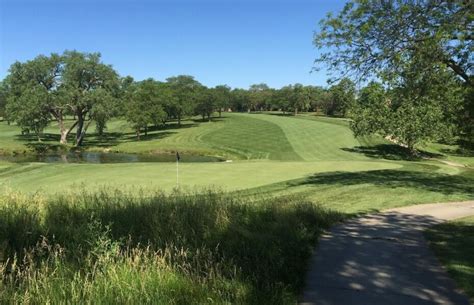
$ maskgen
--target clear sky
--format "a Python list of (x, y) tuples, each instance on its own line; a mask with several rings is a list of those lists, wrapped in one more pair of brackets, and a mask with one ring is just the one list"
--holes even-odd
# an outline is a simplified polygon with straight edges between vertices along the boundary
[(253, 0), (177, 0), (173, 1), (127, 0), (0, 0), (0, 79), (4, 78), (10, 65), (16, 60), (23, 61), (34, 58), (38, 54), (60, 53), (66, 49), (102, 53), (104, 63), (113, 65), (120, 75), (130, 75), (139, 80), (151, 77), (161, 81), (170, 76), (182, 74), (192, 75), (208, 87), (226, 83), (233, 87), (247, 88), (250, 84), (264, 82), (274, 88), (296, 82), (315, 85), (326, 85), (326, 72), (310, 73), (317, 51), (312, 44), (313, 33), (318, 27), (318, 22), (327, 12), (339, 10), (343, 5), (343, 0)]

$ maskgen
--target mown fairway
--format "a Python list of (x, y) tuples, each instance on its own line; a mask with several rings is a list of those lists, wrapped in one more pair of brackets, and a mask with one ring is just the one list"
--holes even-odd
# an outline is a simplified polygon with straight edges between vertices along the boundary
[[(227, 191), (242, 190), (251, 193), (267, 193), (273, 196), (298, 193), (313, 201), (343, 212), (358, 212), (416, 203), (468, 199), (473, 197), (473, 171), (466, 168), (453, 167), (434, 161), (405, 161), (406, 157), (394, 146), (379, 138), (354, 139), (346, 120), (306, 115), (295, 117), (278, 114), (227, 114), (210, 122), (187, 120), (180, 129), (173, 122), (164, 129), (152, 131), (138, 142), (126, 122), (117, 120), (110, 122), (107, 136), (101, 140), (91, 134), (86, 143), (85, 149), (99, 151), (105, 150), (132, 153), (152, 153), (180, 151), (182, 155), (199, 154), (218, 156), (233, 162), (180, 163), (180, 184), (182, 188), (206, 187), (213, 186)], [(40, 191), (49, 194), (80, 188), (92, 190), (106, 186), (119, 187), (123, 189), (161, 189), (170, 192), (176, 185), (176, 164), (172, 162), (154, 163), (79, 164), (12, 163), (0, 162), (0, 184), (2, 188), (28, 192)], [(1, 142), (5, 150), (24, 150), (27, 136), (20, 136), (18, 128), (1, 123)], [(50, 126), (46, 135), (47, 143), (55, 144), (54, 126)]]

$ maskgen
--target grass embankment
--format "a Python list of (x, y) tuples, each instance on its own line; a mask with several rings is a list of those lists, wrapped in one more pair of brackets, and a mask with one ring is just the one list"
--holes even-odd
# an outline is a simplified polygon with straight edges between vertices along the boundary
[[(360, 144), (347, 127), (347, 122), (315, 117), (311, 120), (299, 119), (276, 115), (227, 113), (221, 118), (215, 118), (210, 122), (202, 122), (198, 120), (185, 120), (180, 128), (173, 122), (168, 123), (165, 128), (153, 129), (138, 142), (134, 133), (125, 121), (116, 119), (109, 122), (106, 134), (102, 138), (94, 134), (92, 125), (84, 143), (84, 149), (95, 150), (103, 150), (132, 153), (147, 153), (166, 152), (178, 150), (185, 153), (217, 155), (233, 159), (263, 159), (289, 161), (346, 160), (367, 160), (364, 155), (351, 152), (351, 149)], [(2, 149), (7, 152), (17, 151), (21, 153), (28, 150), (31, 145), (37, 143), (33, 135), (21, 135), (20, 129), (16, 126), (0, 122), (0, 141)], [(57, 146), (59, 138), (55, 125), (53, 122), (45, 131), (43, 143)]]
[(237, 199), (233, 196), (210, 191), (199, 194), (173, 194), (169, 196), (158, 193), (137, 195), (108, 191), (91, 194), (74, 194), (46, 199), (36, 196), (4, 195), (0, 197), (0, 240), (4, 241), (0, 248), (0, 271), (3, 279), (0, 283), (0, 303), (33, 304), (59, 304), (70, 303), (93, 304), (220, 304), (224, 303), (243, 304), (294, 304), (303, 283), (307, 260), (322, 229), (340, 219), (340, 215), (296, 198), (272, 199), (259, 198)]
[(448, 161), (457, 163), (470, 168), (474, 168), (474, 152), (461, 147), (458, 145), (452, 145), (436, 143), (429, 143), (422, 148), (433, 154), (435, 158)]
[(351, 171), (339, 170), (316, 173), (305, 177), (284, 181), (245, 191), (244, 193), (262, 193), (277, 196), (288, 194), (298, 194), (310, 201), (339, 212), (351, 214), (356, 213), (376, 212), (385, 209), (415, 204), (467, 200), (474, 200), (474, 171), (441, 165), (436, 162), (410, 162), (404, 161), (393, 163), (398, 165), (398, 168)]
[(474, 216), (469, 217), (437, 225), (429, 229), (426, 234), (432, 248), (437, 256), (461, 289), (468, 295), (474, 304)]

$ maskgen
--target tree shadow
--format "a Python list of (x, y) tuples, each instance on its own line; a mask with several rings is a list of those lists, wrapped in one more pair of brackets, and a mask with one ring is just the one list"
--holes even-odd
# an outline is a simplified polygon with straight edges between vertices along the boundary
[(223, 121), (227, 118), (224, 116), (220, 116), (222, 117), (211, 117), (211, 119), (210, 120), (206, 118), (206, 119), (198, 118), (191, 120), (196, 123), (200, 123), (217, 122)]
[[(154, 250), (175, 250), (185, 249), (190, 255), (182, 258), (182, 266), (188, 266), (195, 273), (223, 270), (223, 275), (233, 280), (238, 269), (239, 279), (249, 280), (252, 284), (245, 304), (279, 304), (288, 293), (296, 295), (302, 287), (307, 264), (319, 235), (330, 226), (344, 218), (341, 214), (321, 208), (309, 202), (302, 202), (298, 199), (262, 199), (256, 202), (215, 193), (204, 194), (179, 194), (167, 197), (159, 193), (153, 196), (137, 197), (112, 192), (91, 194), (77, 192), (77, 197), (86, 206), (69, 204), (67, 197), (52, 199), (45, 208), (44, 219), (29, 217), (29, 213), (36, 215), (32, 210), (12, 215), (12, 221), (6, 223), (8, 235), (3, 236), (0, 230), (0, 238), (4, 237), (8, 242), (10, 257), (34, 246), (42, 236), (63, 246), (74, 261), (80, 265), (85, 254), (91, 250), (104, 227), (92, 226), (95, 220), (107, 227), (108, 237), (115, 241), (122, 241), (132, 247), (149, 247)], [(171, 256), (179, 268), (180, 256)], [(0, 214), (0, 220), (6, 215)]]
[(48, 152), (55, 152), (64, 151), (65, 147), (64, 146), (60, 144), (56, 144), (40, 142), (30, 142), (32, 143), (27, 143), (24, 145), (37, 154), (44, 154)]
[[(474, 224), (459, 222), (448, 222), (434, 226), (425, 232), (425, 234), (435, 252), (440, 259), (448, 268), (448, 272), (456, 278), (460, 284), (464, 282), (463, 289), (471, 298), (474, 302), (474, 273), (468, 271), (474, 267), (474, 262), (472, 254), (474, 253)], [(467, 268), (457, 268), (452, 266), (467, 266)]]
[(379, 145), (367, 146), (358, 146), (350, 148), (340, 148), (345, 151), (362, 154), (368, 157), (373, 158), (379, 159), (413, 161), (418, 161), (424, 158), (440, 157), (440, 154), (431, 153), (424, 151), (419, 151), (419, 153), (415, 155), (408, 149), (399, 145), (393, 144), (377, 144)]
[[(37, 136), (33, 133), (28, 133), (30, 134), (19, 134), (15, 135), (16, 140), (24, 142), (31, 144), (34, 142), (39, 143), (38, 140)], [(47, 133), (43, 133), (40, 137), (42, 141), (47, 142), (59, 142), (60, 138), (60, 134)]]
[(283, 113), (284, 112), (280, 113), (276, 113), (272, 112), (270, 113), (264, 113), (266, 114), (276, 116), (280, 116), (287, 117), (294, 116), (294, 113), (287, 112)]
[(466, 149), (467, 148), (450, 149), (444, 148), (440, 150), (441, 153), (455, 156), (462, 157), (474, 157), (474, 150)]
[[(423, 238), (422, 231), (429, 227), (438, 224), (440, 220), (428, 215), (412, 215), (394, 212), (386, 212), (366, 216), (348, 221), (331, 229), (330, 233), (323, 237), (319, 244), (317, 254), (312, 261), (312, 266), (307, 278), (307, 288), (301, 299), (302, 302), (328, 304), (350, 304), (356, 299), (362, 299), (365, 304), (437, 304), (441, 300), (450, 304), (470, 304), (466, 297), (458, 293), (451, 280), (431, 252)], [(333, 287), (337, 287), (339, 293), (335, 293)]]
[(306, 185), (342, 185), (346, 186), (350, 185), (369, 184), (380, 186), (393, 187), (391, 188), (403, 187), (422, 188), (434, 192), (445, 194), (457, 194), (474, 196), (474, 176), (462, 175), (451, 175), (428, 172), (407, 171), (399, 170), (372, 170), (374, 171), (352, 172), (334, 172), (318, 174), (311, 176), (305, 180), (288, 184), (291, 186)]

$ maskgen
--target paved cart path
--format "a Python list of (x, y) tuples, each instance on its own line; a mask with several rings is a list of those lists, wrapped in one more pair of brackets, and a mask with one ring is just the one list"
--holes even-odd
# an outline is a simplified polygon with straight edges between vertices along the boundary
[(312, 258), (310, 270), (307, 277), (307, 285), (299, 304), (338, 305), (380, 305), (384, 304), (419, 305), (445, 304), (454, 305), (469, 305), (468, 298), (457, 291), (454, 284), (428, 247), (422, 233), (427, 227), (447, 220), (474, 215), (474, 201), (451, 203), (425, 204), (388, 210), (384, 212), (354, 219), (334, 227), (320, 239), (316, 255)]

